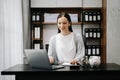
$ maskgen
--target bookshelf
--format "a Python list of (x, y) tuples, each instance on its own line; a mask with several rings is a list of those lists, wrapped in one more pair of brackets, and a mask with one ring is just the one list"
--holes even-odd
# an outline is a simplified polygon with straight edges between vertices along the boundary
[[(73, 20), (72, 24), (75, 25), (80, 25), (82, 24), (81, 19), (82, 19), (81, 17), (81, 13), (82, 9), (80, 8), (30, 8), (31, 14), (31, 48), (34, 49), (42, 49), (44, 48), (43, 43), (43, 26), (46, 25), (52, 25), (57, 24), (56, 22), (58, 14), (61, 12), (68, 12), (71, 16), (73, 19)], [(38, 47), (35, 47), (36, 46)]]
[[(104, 37), (102, 37), (103, 33), (104, 33), (103, 30), (104, 32), (102, 25), (103, 25), (102, 22), (102, 8), (84, 8), (78, 7), (70, 8), (72, 7), (68, 8), (64, 7), (62, 8), (30, 8), (31, 12), (31, 48), (34, 49), (42, 49), (44, 48), (43, 43), (43, 26), (46, 25), (52, 25), (57, 24), (56, 18), (57, 16), (55, 15), (61, 12), (66, 12), (70, 14), (74, 14), (75, 17), (77, 14), (77, 19), (74, 20), (76, 21), (71, 24), (76, 25), (80, 25), (81, 27), (83, 37), (85, 44), (85, 54), (88, 56), (101, 56), (102, 59), (100, 60), (106, 60), (102, 58), (106, 58), (102, 54), (106, 52), (103, 52), (103, 47), (102, 42), (104, 41)], [(54, 15), (53, 16), (52, 20), (54, 21), (49, 21), (49, 19), (49, 15)], [(48, 48), (49, 44), (48, 46), (47, 44), (47, 50)], [(44, 18), (46, 18), (45, 16), (47, 16), (47, 18), (47, 19)], [(44, 15), (47, 13), (48, 15)], [(36, 30), (37, 32), (34, 31)], [(40, 34), (38, 35), (35, 34)], [(104, 62), (106, 61), (101, 61)], [(48, 20), (47, 22), (46, 20)], [(37, 39), (36, 37), (37, 35)], [(87, 26), (89, 27), (86, 27)]]
[[(101, 45), (102, 31), (101, 25), (102, 19), (102, 8), (84, 8), (82, 11), (82, 28), (83, 34), (85, 45), (85, 53), (88, 57), (91, 56), (101, 56)], [(83, 27), (86, 25), (92, 25), (88, 27)]]

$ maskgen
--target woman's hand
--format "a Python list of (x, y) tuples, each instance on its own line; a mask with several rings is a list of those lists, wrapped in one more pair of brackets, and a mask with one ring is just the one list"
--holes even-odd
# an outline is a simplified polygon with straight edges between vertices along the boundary
[(69, 62), (74, 65), (78, 65), (79, 64), (77, 60), (75, 59), (74, 59), (71, 61)]
[(49, 57), (49, 60), (52, 65), (54, 62), (54, 58), (53, 57)]

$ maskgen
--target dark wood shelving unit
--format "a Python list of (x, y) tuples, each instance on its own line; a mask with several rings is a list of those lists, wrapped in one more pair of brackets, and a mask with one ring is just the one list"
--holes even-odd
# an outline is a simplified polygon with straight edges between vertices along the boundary
[[(103, 9), (101, 8), (80, 8), (82, 7), (78, 8), (80, 7), (68, 8), (64, 8), (65, 7), (61, 8), (30, 8), (31, 14), (30, 12), (31, 16), (30, 14), (31, 18), (31, 46), (32, 50), (34, 47), (34, 43), (36, 43), (36, 42), (40, 44), (40, 49), (43, 49), (44, 45), (43, 47), (43, 36), (44, 38), (43, 33), (43, 26), (46, 25), (57, 25), (57, 23), (55, 22), (44, 22), (44, 14), (47, 13), (51, 13), (51, 14), (63, 12), (72, 13), (78, 14), (78, 22), (74, 22), (71, 24), (76, 25), (80, 25), (83, 32), (84, 28), (84, 25), (87, 24), (87, 25), (92, 24), (99, 25), (102, 32), (101, 35), (103, 37), (99, 38), (100, 40), (100, 55), (98, 56), (101, 56), (102, 63), (105, 63), (106, 62), (106, 58), (105, 56), (106, 52), (103, 51), (104, 47), (103, 47), (105, 43), (104, 42), (105, 39), (103, 38), (105, 38), (104, 35), (103, 36), (105, 29), (104, 31), (103, 24), (103, 16), (102, 18), (103, 14)], [(101, 21), (84, 21), (83, 18), (83, 11), (94, 11), (92, 12), (96, 11), (100, 11), (101, 13)], [(33, 35), (34, 30), (33, 32), (35, 26), (33, 26), (33, 24), (37, 25), (41, 25), (39, 26), (40, 30), (40, 33), (39, 31), (40, 35), (40, 36), (39, 40), (38, 38), (34, 38)], [(34, 10), (36, 12), (35, 15), (38, 11), (39, 13), (39, 21), (33, 21), (32, 18)], [(83, 33), (82, 33), (84, 38), (85, 38)], [(35, 16), (36, 18), (36, 15)]]

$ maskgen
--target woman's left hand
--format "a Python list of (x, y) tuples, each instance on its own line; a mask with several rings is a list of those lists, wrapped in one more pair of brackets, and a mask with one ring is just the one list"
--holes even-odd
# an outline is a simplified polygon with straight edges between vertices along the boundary
[(71, 61), (69, 62), (74, 65), (78, 65), (78, 61), (75, 59), (74, 59)]

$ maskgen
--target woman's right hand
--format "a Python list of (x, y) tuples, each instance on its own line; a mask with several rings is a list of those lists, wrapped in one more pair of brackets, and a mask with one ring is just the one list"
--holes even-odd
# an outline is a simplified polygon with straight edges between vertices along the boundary
[(54, 62), (54, 58), (53, 57), (49, 57), (49, 60), (52, 65)]

